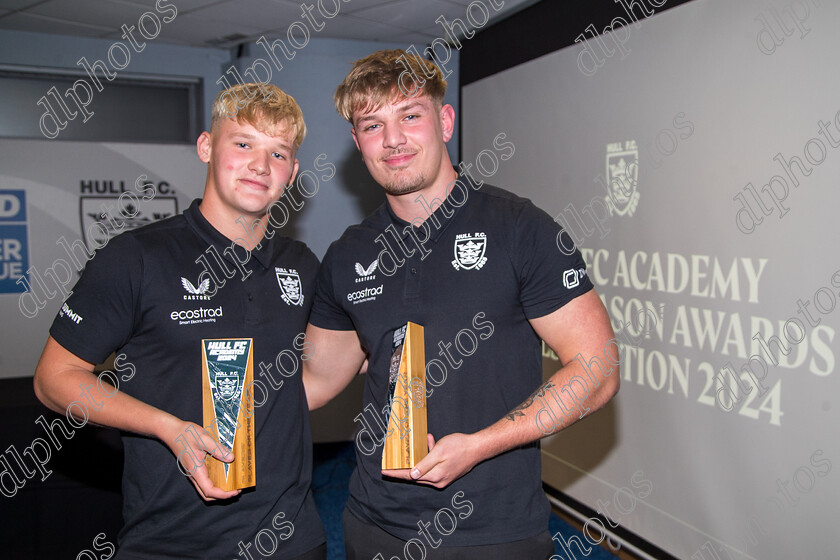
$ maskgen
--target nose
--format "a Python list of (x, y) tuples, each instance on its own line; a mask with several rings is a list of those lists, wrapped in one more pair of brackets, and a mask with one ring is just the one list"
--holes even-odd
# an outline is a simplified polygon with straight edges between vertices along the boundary
[(406, 143), (406, 139), (404, 134), (402, 131), (400, 126), (396, 125), (384, 125), (383, 136), (383, 146), (387, 148), (397, 148)]
[(266, 152), (255, 150), (249, 165), (249, 169), (258, 175), (265, 175), (270, 174), (270, 163), (269, 159), (271, 156)]

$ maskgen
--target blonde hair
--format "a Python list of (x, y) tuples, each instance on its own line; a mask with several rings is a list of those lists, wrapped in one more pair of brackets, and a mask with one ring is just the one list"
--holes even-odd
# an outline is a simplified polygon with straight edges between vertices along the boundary
[[(413, 97), (424, 95), (431, 99), (438, 107), (442, 106), (447, 84), (439, 68), (431, 62), (400, 49), (378, 51), (355, 62), (351, 70), (337, 89), (334, 98), (337, 111), (344, 118), (352, 124), (353, 115), (358, 111), (376, 110), (384, 105), (401, 97)], [(403, 79), (407, 75), (414, 86), (408, 91)]]
[(238, 122), (248, 123), (261, 132), (274, 136), (288, 131), (292, 133), (294, 148), (299, 148), (306, 136), (306, 127), (301, 109), (292, 97), (273, 84), (255, 83), (247, 83), (233, 86), (220, 92), (215, 99), (211, 113), (211, 133), (223, 119), (234, 119)]

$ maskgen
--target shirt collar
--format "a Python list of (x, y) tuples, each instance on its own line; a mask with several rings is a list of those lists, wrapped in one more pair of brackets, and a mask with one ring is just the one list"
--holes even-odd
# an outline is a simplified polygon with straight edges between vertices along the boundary
[[(184, 213), (185, 218), (192, 228), (203, 241), (207, 243), (208, 247), (212, 246), (218, 254), (236, 266), (238, 262), (234, 260), (229, 251), (225, 253), (234, 243), (220, 232), (204, 217), (199, 208), (202, 199), (195, 199)], [(269, 268), (274, 240), (275, 236), (270, 239), (264, 237), (259, 243), (260, 247), (254, 249), (250, 252), (251, 258), (256, 259), (265, 269)], [(238, 255), (243, 247), (235, 248)], [(243, 238), (247, 235), (243, 225)]]

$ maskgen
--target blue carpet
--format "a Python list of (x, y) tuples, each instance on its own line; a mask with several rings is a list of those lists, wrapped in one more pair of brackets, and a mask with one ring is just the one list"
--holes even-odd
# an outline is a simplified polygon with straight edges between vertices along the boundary
[[(314, 449), (313, 490), (315, 502), (327, 533), (328, 560), (345, 560), (343, 529), (341, 525), (341, 516), (349, 494), (348, 484), (350, 476), (355, 465), (355, 456), (352, 443), (315, 444)], [(558, 556), (553, 560), (574, 560), (584, 558), (588, 560), (611, 560), (617, 558), (601, 547), (592, 545), (582, 534), (553, 513), (549, 522), (549, 530), (555, 537), (555, 552)], [(564, 551), (558, 540), (560, 536), (564, 542), (571, 542), (569, 547)]]
[(327, 536), (327, 559), (332, 560), (345, 560), (344, 539), (341, 516), (349, 495), (349, 479), (354, 468), (356, 459), (352, 442), (316, 444), (314, 448), (313, 474), (312, 489), (317, 508), (325, 528)]

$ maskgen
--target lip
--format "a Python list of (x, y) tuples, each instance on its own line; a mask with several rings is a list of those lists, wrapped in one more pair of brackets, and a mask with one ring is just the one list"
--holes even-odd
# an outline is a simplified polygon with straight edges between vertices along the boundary
[(386, 165), (394, 167), (398, 167), (406, 164), (412, 160), (416, 155), (416, 153), (402, 153), (387, 157), (383, 160)]
[(239, 180), (240, 182), (249, 187), (260, 190), (266, 190), (270, 189), (268, 184), (252, 179), (244, 178)]

